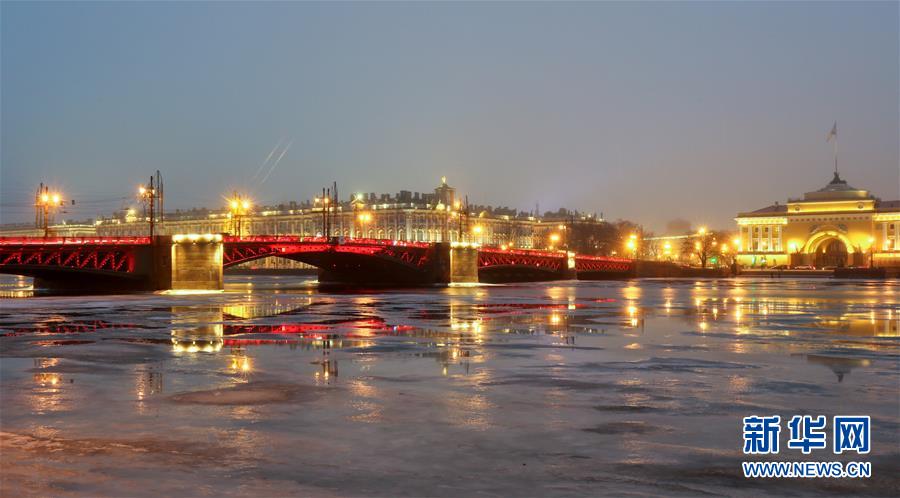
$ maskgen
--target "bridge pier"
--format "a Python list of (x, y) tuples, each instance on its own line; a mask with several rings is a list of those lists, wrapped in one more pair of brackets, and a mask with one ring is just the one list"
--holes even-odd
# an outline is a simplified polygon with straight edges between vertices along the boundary
[(442, 244), (448, 246), (450, 266), (449, 271), (449, 277), (446, 283), (479, 283), (478, 266), (478, 248), (465, 244)]
[(184, 235), (162, 236), (155, 237), (152, 276), (156, 290), (220, 290), (224, 289), (223, 274), (223, 243), (221, 234), (209, 234), (199, 235)]

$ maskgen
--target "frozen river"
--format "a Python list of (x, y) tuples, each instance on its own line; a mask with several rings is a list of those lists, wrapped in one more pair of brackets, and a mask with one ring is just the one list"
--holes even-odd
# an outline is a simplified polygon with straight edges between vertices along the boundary
[[(224, 294), (0, 298), (0, 494), (7, 496), (177, 496), (181, 495), (468, 496), (624, 495), (897, 494), (900, 489), (900, 287), (897, 281), (767, 280), (580, 282), (422, 289), (366, 293), (330, 293), (293, 277), (228, 277)], [(872, 479), (750, 481), (741, 475), (742, 416), (772, 414), (871, 415), (872, 453), (856, 456), (782, 451), (781, 460), (867, 460), (873, 463)], [(24, 295), (22, 280), (3, 276), (0, 289), (4, 296)]]

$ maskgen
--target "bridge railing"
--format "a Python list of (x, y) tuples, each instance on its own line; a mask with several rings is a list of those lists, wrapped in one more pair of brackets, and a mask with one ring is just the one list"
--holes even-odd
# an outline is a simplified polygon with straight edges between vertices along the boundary
[(620, 262), (621, 263), (631, 263), (633, 260), (629, 258), (622, 258), (606, 256), (600, 256), (580, 255), (581, 254), (574, 256), (578, 259), (590, 261)]
[(137, 245), (150, 244), (150, 237), (138, 237), (94, 236), (92, 237), (0, 237), (0, 246), (38, 246), (61, 245)]
[(564, 251), (532, 249), (512, 249), (493, 246), (480, 246), (478, 251), (483, 252), (514, 255), (531, 256), (555, 257), (562, 258), (566, 258), (568, 254)]
[(404, 241), (388, 239), (358, 238), (344, 237), (334, 237), (330, 238), (311, 236), (275, 235), (270, 236), (266, 235), (259, 235), (255, 236), (224, 236), (224, 242), (229, 243), (253, 243), (268, 244), (291, 243), (314, 243), (337, 244), (352, 244), (386, 246), (413, 247), (426, 248), (431, 247), (434, 243), (422, 242)]

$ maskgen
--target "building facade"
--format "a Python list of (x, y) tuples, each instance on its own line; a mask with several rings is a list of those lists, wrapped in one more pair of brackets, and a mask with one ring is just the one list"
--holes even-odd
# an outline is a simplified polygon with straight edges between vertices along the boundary
[(897, 239), (900, 226), (900, 201), (883, 201), (873, 196), (869, 191), (852, 187), (835, 172), (832, 180), (824, 188), (804, 194), (801, 198), (788, 200), (786, 204), (779, 203), (754, 211), (737, 215), (739, 253), (736, 261), (744, 267), (801, 266), (813, 266), (819, 268), (857, 266), (876, 266), (893, 267), (900, 266), (900, 244)]

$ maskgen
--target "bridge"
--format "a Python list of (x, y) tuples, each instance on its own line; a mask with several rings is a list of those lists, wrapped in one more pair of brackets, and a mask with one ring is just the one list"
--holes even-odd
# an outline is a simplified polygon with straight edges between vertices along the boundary
[(28, 276), (35, 278), (35, 288), (58, 290), (96, 291), (125, 290), (209, 290), (223, 289), (223, 270), (229, 266), (266, 257), (281, 257), (303, 262), (319, 268), (319, 283), (362, 285), (426, 285), (474, 282), (520, 282), (557, 280), (577, 278), (587, 280), (629, 277), (633, 271), (633, 261), (628, 259), (579, 255), (563, 251), (520, 250), (462, 244), (396, 241), (381, 239), (355, 239), (290, 236), (258, 236), (238, 237), (219, 234), (185, 234), (167, 236), (139, 237), (0, 237), (0, 273)]

